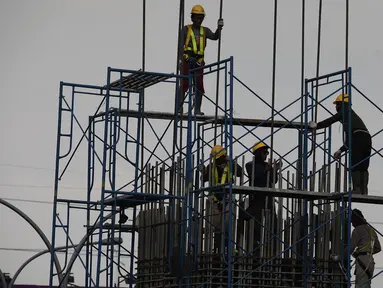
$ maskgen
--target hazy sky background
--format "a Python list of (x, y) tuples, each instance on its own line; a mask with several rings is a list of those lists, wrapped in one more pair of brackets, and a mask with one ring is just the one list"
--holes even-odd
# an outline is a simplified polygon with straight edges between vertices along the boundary
[[(141, 69), (142, 29), (142, 1), (5, 1), (0, 2), (0, 45), (1, 133), (3, 137), (0, 160), (0, 197), (7, 199), (30, 216), (51, 239), (52, 206), (57, 126), (58, 89), (60, 81), (101, 85), (105, 85), (107, 67)], [(222, 58), (234, 56), (234, 74), (270, 103), (271, 97), (272, 63), (273, 1), (259, 0), (247, 1), (225, 0), (223, 16), (225, 25), (222, 35)], [(379, 0), (358, 1), (350, 0), (350, 22), (349, 63), (353, 70), (353, 83), (379, 106), (383, 106), (381, 88), (383, 60), (382, 55), (383, 41), (381, 37), (383, 2)], [(276, 88), (276, 109), (281, 109), (300, 96), (301, 62), (301, 0), (278, 1), (278, 28)], [(169, 73), (175, 71), (178, 21), (178, 1), (172, 0), (161, 1), (147, 0), (146, 70)], [(0, 267), (3, 272), (13, 273), (32, 253), (16, 249), (46, 249), (35, 232), (15, 214), (4, 207), (0, 207)], [(328, 0), (323, 3), (320, 74), (343, 70), (345, 63), (345, 0)], [(305, 78), (315, 77), (317, 34), (318, 1), (307, 1), (305, 47)], [(86, 145), (69, 170), (69, 178), (61, 191), (61, 198), (84, 198), (86, 183)], [(236, 83), (235, 90), (235, 117), (266, 118), (270, 116), (270, 109)], [(160, 85), (147, 91), (147, 110), (173, 112), (174, 87)], [(39, 258), (21, 274), (17, 283), (48, 284), (49, 256)], [(383, 115), (354, 92), (354, 110), (361, 115), (372, 134), (380, 130)], [(219, 13), (219, 0), (186, 1), (185, 21), (189, 23), (189, 11), (194, 4), (202, 4), (208, 13), (204, 23), (214, 31)], [(381, 195), (379, 180), (382, 174), (382, 158), (373, 157), (370, 168), (370, 194)], [(296, 144), (296, 133), (285, 131), (275, 136), (275, 149), (283, 154)], [(73, 242), (77, 242), (83, 235), (85, 220), (83, 212), (74, 212), (71, 217), (78, 220), (77, 227), (72, 227)], [(375, 222), (381, 221), (380, 207), (372, 205), (354, 205), (362, 209), (368, 220)], [(84, 120), (95, 108), (85, 99), (76, 111)], [(216, 61), (217, 42), (208, 42), (206, 62)], [(215, 97), (215, 76), (206, 77), (206, 94)], [(341, 145), (341, 130), (336, 123), (333, 130), (333, 150)], [(80, 286), (84, 277), (78, 260), (73, 271)], [(299, 114), (299, 104), (286, 110), (285, 117), (292, 118)], [(204, 100), (203, 111), (212, 115), (215, 108)], [(247, 136), (242, 143), (250, 147), (257, 140)], [(150, 148), (156, 144), (154, 136), (148, 136), (145, 140)], [(376, 149), (382, 148), (381, 138), (375, 137), (373, 143)], [(383, 267), (383, 258), (380, 254), (376, 259), (377, 266)], [(243, 147), (236, 146), (233, 154), (243, 153)], [(324, 103), (333, 112), (332, 100)], [(264, 136), (270, 132), (261, 130), (257, 135)], [(319, 111), (320, 118), (329, 116), (323, 111)], [(376, 279), (374, 285), (383, 284), (383, 280)], [(322, 97), (326, 96), (325, 89), (320, 91)], [(166, 144), (170, 147), (172, 141), (168, 140)], [(383, 228), (377, 223), (375, 228)], [(122, 174), (130, 171), (117, 171)]]

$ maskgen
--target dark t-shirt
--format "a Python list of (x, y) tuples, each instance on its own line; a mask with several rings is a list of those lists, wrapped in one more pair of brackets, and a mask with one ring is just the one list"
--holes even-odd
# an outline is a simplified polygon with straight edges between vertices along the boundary
[[(327, 128), (336, 122), (339, 122), (343, 124), (343, 129), (346, 136), (345, 139), (346, 139), (346, 143), (339, 149), (342, 151), (346, 151), (347, 149), (348, 138), (349, 126), (349, 112), (348, 105), (342, 105), (342, 108), (334, 115), (318, 123), (317, 124), (317, 129)], [(364, 123), (360, 117), (351, 109), (351, 131), (353, 132), (357, 130), (363, 130), (367, 131), (367, 129)]]

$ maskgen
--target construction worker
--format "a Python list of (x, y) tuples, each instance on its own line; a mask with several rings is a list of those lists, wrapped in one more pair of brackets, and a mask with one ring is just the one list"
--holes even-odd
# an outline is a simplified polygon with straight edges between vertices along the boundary
[[(230, 170), (229, 161), (226, 150), (220, 145), (216, 145), (211, 150), (212, 163), (207, 165), (207, 167), (201, 164), (200, 169), (202, 173), (202, 182), (210, 182), (210, 186), (225, 184), (232, 180), (234, 175), (240, 178), (243, 170), (241, 166), (236, 163), (233, 168), (232, 175), (229, 175)], [(230, 210), (228, 194), (227, 196), (222, 193), (211, 193), (209, 200), (212, 210), (212, 223), (215, 235), (214, 240), (214, 250), (216, 251), (220, 248), (222, 231), (222, 221), (225, 213), (225, 233), (227, 236), (229, 224), (229, 208)], [(227, 237), (225, 237), (225, 245), (227, 248)], [(236, 220), (232, 217), (233, 222)], [(224, 204), (225, 201), (225, 208)]]
[[(185, 75), (189, 74), (189, 69), (193, 69), (205, 65), (204, 58), (205, 50), (207, 42), (206, 39), (217, 40), (221, 37), (221, 31), (224, 25), (223, 19), (219, 19), (217, 29), (214, 34), (208, 27), (201, 26), (206, 14), (204, 8), (200, 5), (195, 5), (191, 11), (191, 18), (192, 24), (183, 27), (184, 50), (183, 59), (183, 74)], [(205, 115), (201, 110), (202, 98), (205, 91), (203, 81), (203, 71), (201, 68), (196, 74), (196, 86), (195, 113), (201, 115)], [(183, 92), (181, 97), (182, 103), (185, 96), (186, 91), (188, 91), (189, 87), (188, 79), (184, 79), (182, 85)]]
[[(370, 160), (372, 142), (370, 134), (361, 118), (351, 109), (351, 129), (352, 133), (351, 160), (352, 171), (353, 193), (367, 195), (368, 193), (369, 172), (368, 171)], [(340, 94), (333, 103), (335, 104), (337, 113), (329, 118), (318, 123), (311, 121), (309, 123), (309, 129), (319, 129), (326, 128), (338, 121), (342, 123), (346, 141), (342, 147), (334, 153), (334, 158), (340, 159), (342, 152), (348, 150), (348, 135), (349, 129), (348, 125), (349, 119), (349, 99), (348, 94)]]
[[(278, 171), (282, 166), (282, 162), (278, 161), (275, 168), (266, 161), (269, 153), (269, 148), (263, 141), (256, 143), (252, 149), (253, 159), (245, 165), (249, 180), (249, 186), (262, 187), (271, 187), (273, 182), (273, 173), (275, 169), (274, 182), (275, 184), (278, 180)], [(261, 238), (262, 209), (268, 209), (272, 214), (274, 202), (272, 197), (268, 197), (267, 207), (266, 204), (266, 195), (259, 193), (255, 195), (250, 195), (249, 206), (246, 210), (247, 213), (241, 213), (244, 220), (250, 220), (252, 215), (255, 220), (255, 234), (254, 232), (255, 243), (260, 242)]]
[[(360, 210), (356, 209), (352, 209), (351, 222), (354, 228), (351, 236), (350, 247), (351, 254), (355, 259), (355, 271), (354, 275), (356, 276), (355, 283), (355, 287), (364, 288), (370, 288), (375, 266), (373, 255), (379, 253), (381, 250), (381, 245), (377, 235), (373, 228), (368, 223)], [(344, 263), (350, 260), (348, 256), (348, 247), (346, 247), (344, 251)], [(340, 260), (339, 255), (332, 255), (331, 258), (336, 261)]]

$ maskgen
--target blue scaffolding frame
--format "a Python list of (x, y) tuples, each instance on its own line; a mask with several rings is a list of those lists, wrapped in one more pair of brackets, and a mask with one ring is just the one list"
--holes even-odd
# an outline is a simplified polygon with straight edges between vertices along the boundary
[[(337, 163), (331, 156), (331, 127), (314, 135), (309, 131), (307, 123), (314, 118), (314, 109), (324, 108), (322, 103), (339, 91), (347, 91), (350, 105), (347, 117), (351, 117), (352, 87), (373, 104), (374, 103), (351, 83), (351, 68), (322, 76), (305, 80), (305, 93), (266, 119), (245, 124), (233, 117), (234, 95), (234, 82), (239, 83), (258, 99), (270, 107), (271, 106), (234, 75), (234, 57), (224, 60), (191, 70), (189, 75), (180, 75), (110, 68), (107, 69), (107, 82), (105, 86), (87, 85), (61, 82), (59, 94), (58, 123), (52, 233), (52, 247), (54, 251), (56, 246), (57, 230), (63, 228), (66, 235), (66, 245), (73, 242), (69, 234), (70, 209), (86, 209), (86, 233), (81, 244), (86, 245), (85, 278), (86, 287), (101, 286), (101, 274), (106, 270), (106, 285), (113, 286), (116, 272), (116, 265), (121, 277), (120, 264), (121, 250), (125, 250), (130, 258), (129, 271), (124, 271), (128, 277), (129, 287), (133, 287), (135, 281), (134, 264), (137, 258), (134, 252), (136, 228), (137, 206), (153, 202), (168, 201), (173, 220), (175, 214), (174, 207), (176, 200), (185, 204), (181, 221), (180, 257), (179, 261), (183, 271), (178, 283), (179, 287), (191, 286), (191, 271), (184, 269), (185, 257), (198, 249), (198, 223), (194, 220), (205, 216), (199, 214), (199, 199), (206, 197), (205, 192), (227, 193), (229, 201), (228, 224), (228, 244), (227, 251), (221, 251), (223, 262), (223, 269), (199, 287), (209, 282), (215, 277), (227, 272), (227, 284), (231, 287), (241, 281), (240, 279), (233, 283), (234, 264), (268, 243), (276, 240), (285, 246), (279, 254), (274, 256), (251, 272), (258, 270), (284, 253), (289, 251), (301, 259), (303, 264), (303, 285), (307, 288), (309, 275), (317, 268), (314, 264), (314, 251), (309, 248), (312, 234), (324, 227), (336, 217), (342, 217), (340, 229), (346, 228), (348, 235), (343, 235), (340, 244), (350, 246), (350, 237), (351, 225), (350, 217), (352, 202), (351, 169), (347, 169), (348, 189), (342, 193), (335, 193), (330, 200), (335, 200), (340, 207), (337, 214), (319, 227), (309, 226), (308, 209), (313, 205), (322, 208), (303, 197), (298, 210), (304, 228), (295, 243), (287, 247), (280, 236), (283, 231), (268, 231), (272, 237), (249, 252), (234, 241), (233, 229), (233, 210), (238, 209), (245, 211), (234, 199), (234, 195), (243, 193), (230, 180), (227, 185), (204, 187), (200, 187), (199, 177), (193, 177), (201, 162), (205, 162), (203, 151), (214, 139), (204, 140), (205, 126), (212, 123), (209, 117), (192, 114), (193, 98), (196, 92), (192, 83), (194, 73), (202, 69), (204, 75), (224, 71), (224, 107), (215, 107), (223, 113), (218, 122), (222, 125), (220, 137), (223, 146), (228, 152), (231, 176), (235, 159), (252, 149), (241, 143), (241, 138), (247, 135), (251, 135), (260, 141), (266, 141), (272, 134), (265, 137), (258, 137), (254, 131), (259, 128), (268, 127), (270, 120), (279, 115), (284, 120), (273, 133), (286, 129), (296, 130), (298, 135), (298, 144), (283, 155), (274, 150), (273, 152), (289, 164), (283, 169), (294, 168), (297, 172), (297, 187), (292, 183), (288, 186), (304, 191), (309, 190), (309, 181), (322, 169), (309, 169), (309, 162), (313, 149), (319, 148), (323, 153), (323, 165), (329, 167), (326, 173), (331, 174), (330, 166)], [(146, 187), (140, 186), (139, 180), (152, 157), (156, 157), (155, 152), (173, 121), (174, 125), (173, 143), (180, 154), (180, 158), (186, 160), (186, 174), (183, 183), (185, 195), (170, 188), (165, 195), (146, 193)], [(171, 120), (161, 137), (152, 129), (158, 141), (153, 152), (142, 145), (141, 124), (147, 112), (143, 111), (142, 94), (145, 88), (161, 82), (176, 83), (175, 108), (173, 115), (154, 115), (153, 118)], [(72, 200), (59, 197), (59, 183), (77, 151), (83, 139), (87, 139), (88, 165), (87, 191), (85, 200)], [(116, 215), (129, 207), (133, 210), (133, 223), (129, 232), (131, 236), (130, 249), (127, 249), (113, 239), (116, 233)], [(75, 105), (78, 94), (97, 96), (102, 98), (95, 113), (88, 115), (87, 129), (84, 129), (75, 113)], [(133, 170), (132, 180), (121, 187), (117, 187), (117, 155), (129, 163)], [(187, 96), (187, 115), (178, 115), (179, 103), (179, 80), (189, 79), (189, 90)], [(341, 86), (332, 93), (319, 101), (314, 88), (339, 82)], [(101, 166), (101, 191), (96, 201), (92, 200), (95, 178), (95, 166), (98, 161)], [(283, 116), (283, 111), (300, 101), (303, 108), (300, 114), (291, 120)], [(74, 261), (82, 247), (78, 248), (68, 263), (68, 250), (65, 255), (66, 270), (64, 274), (64, 280), (68, 277)], [(173, 154), (164, 159), (158, 158), (168, 171), (174, 170), (175, 148)], [(172, 220), (169, 226), (168, 261), (173, 257)], [(74, 124), (79, 125), (82, 136), (74, 149)], [(351, 164), (352, 140), (351, 125), (349, 125), (348, 153), (347, 161)], [(58, 206), (61, 202), (66, 204), (66, 220), (62, 221), (58, 213)], [(140, 148), (146, 149), (150, 156), (146, 163), (140, 163)], [(69, 114), (69, 133), (63, 133), (63, 117), (65, 113)], [(128, 122), (131, 118), (137, 120), (134, 137), (128, 130)], [(54, 252), (51, 256), (50, 277), (50, 286), (53, 287), (54, 268)], [(234, 157), (232, 148), (238, 142), (244, 149), (243, 153)], [(233, 135), (235, 125), (245, 128), (246, 133), (237, 137)], [(102, 250), (104, 232), (111, 242), (107, 247), (106, 255)], [(131, 109), (133, 95), (138, 96), (138, 110)], [(63, 153), (61, 145), (64, 138), (69, 140), (69, 149)], [(119, 153), (117, 146), (124, 134), (124, 153)], [(234, 244), (241, 252), (241, 257), (234, 262)], [(286, 159), (297, 149), (297, 160), (290, 162)], [(97, 249), (97, 265), (93, 267), (92, 250)], [(102, 156), (98, 154), (95, 148), (97, 140), (101, 142)], [(101, 122), (103, 137), (97, 136), (96, 127)], [(185, 146), (180, 140), (185, 127), (187, 131)], [(68, 102), (63, 92), (65, 88), (69, 88), (71, 94)], [(99, 217), (93, 222), (91, 221), (91, 211), (96, 211)], [(346, 263), (349, 288), (350, 286), (350, 263)], [(114, 259), (114, 246), (118, 246), (117, 263)], [(195, 268), (198, 263), (197, 253), (193, 254)], [(122, 128), (122, 118), (126, 118), (126, 130)], [(318, 143), (316, 137), (323, 134), (324, 140)], [(293, 122), (304, 116), (304, 123)], [(115, 73), (119, 76), (117, 81), (111, 81)], [(102, 259), (106, 259), (106, 268), (102, 268)], [(117, 107), (112, 106), (112, 100), (117, 100)], [(127, 155), (133, 150), (133, 160)], [(111, 219), (111, 223), (107, 228), (105, 222)], [(134, 148), (128, 148), (128, 143), (133, 143)], [(347, 226), (343, 228), (343, 224), (347, 218)], [(117, 233), (121, 240), (121, 228)], [(379, 155), (381, 149), (374, 152)], [(103, 104), (105, 110), (100, 112)], [(347, 164), (340, 163), (344, 168)], [(293, 214), (285, 207), (287, 212)]]

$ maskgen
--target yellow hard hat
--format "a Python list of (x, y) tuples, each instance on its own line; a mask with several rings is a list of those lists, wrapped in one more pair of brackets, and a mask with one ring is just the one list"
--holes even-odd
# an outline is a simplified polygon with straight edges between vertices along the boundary
[(222, 146), (218, 145), (217, 145), (213, 147), (211, 151), (211, 157), (217, 159), (223, 156), (226, 156), (226, 151)]
[(205, 11), (203, 7), (200, 5), (196, 5), (192, 8), (191, 13), (192, 14), (194, 14), (205, 15)]
[(339, 102), (344, 102), (348, 103), (348, 94), (339, 94), (333, 103), (334, 104), (338, 103)]
[(263, 147), (269, 148), (268, 147), (264, 142), (258, 142), (252, 149), (253, 154), (256, 150), (257, 150)]

